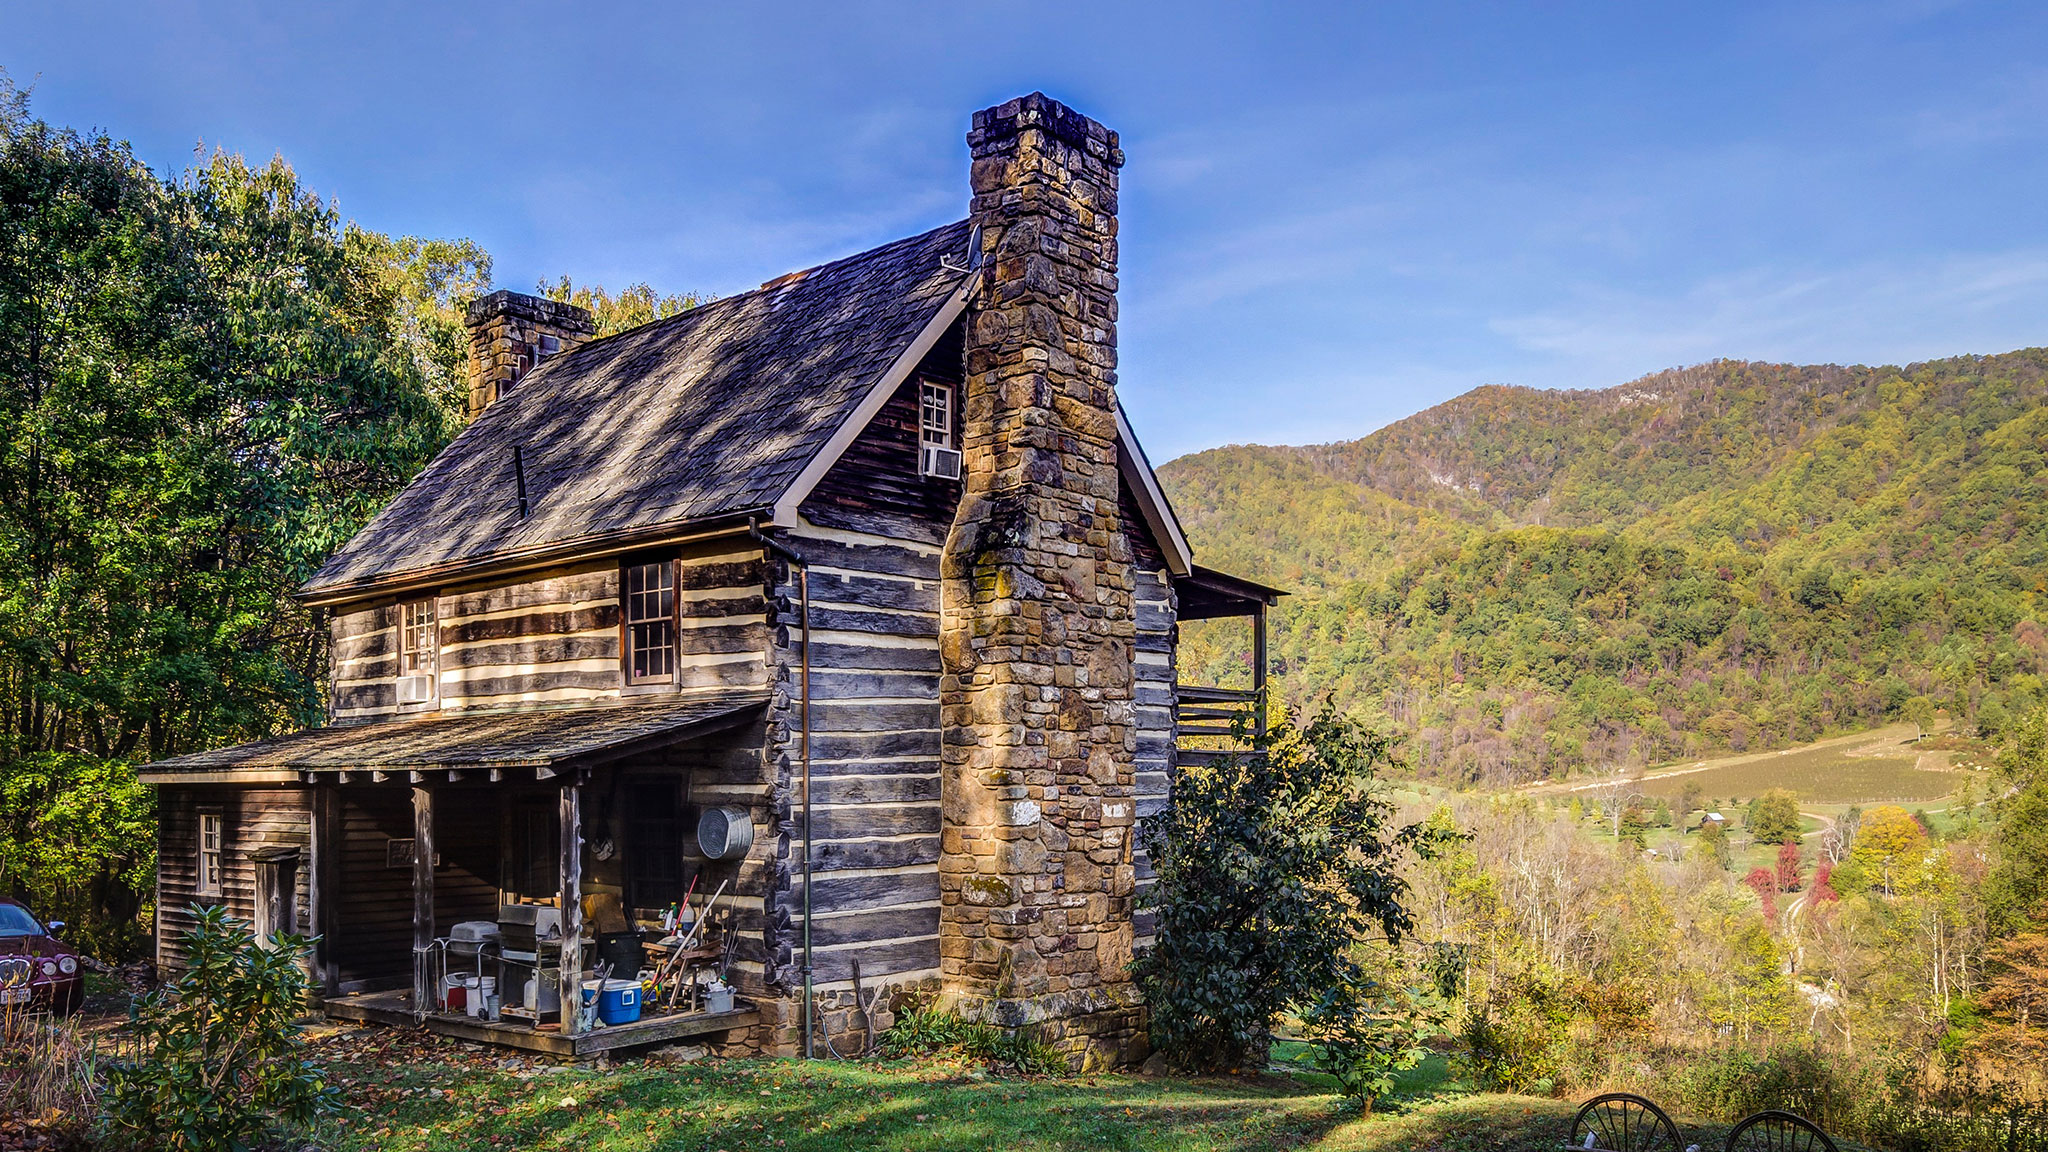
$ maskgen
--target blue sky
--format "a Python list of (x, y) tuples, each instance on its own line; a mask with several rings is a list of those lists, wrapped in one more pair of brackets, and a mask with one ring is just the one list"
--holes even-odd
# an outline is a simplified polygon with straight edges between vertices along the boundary
[(125, 137), (157, 168), (183, 167), (200, 141), (261, 157), (280, 151), (347, 215), (381, 231), (475, 237), (496, 256), (498, 284), (529, 291), (542, 276), (722, 293), (965, 215), (967, 118), (974, 109), (1041, 88), (1124, 135), (1122, 394), (1155, 460), (1226, 442), (1313, 442), (1349, 438), (1483, 383), (1602, 388), (1660, 368), (1718, 357), (1887, 363), (2048, 343), (2048, 5), (1886, 2), (1800, 4), (977, 4), (402, 4), (68, 3), (16, 0), (0, 40), (0, 65), (33, 90), (36, 115)]

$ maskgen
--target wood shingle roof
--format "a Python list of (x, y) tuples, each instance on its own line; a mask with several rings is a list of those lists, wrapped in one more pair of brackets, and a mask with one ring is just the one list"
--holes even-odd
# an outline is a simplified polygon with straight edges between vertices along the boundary
[[(664, 529), (742, 516), (770, 508), (959, 287), (968, 255), (969, 225), (964, 221), (811, 269), (549, 358), (489, 407), (379, 514), (304, 585), (300, 595), (321, 600), (373, 589), (409, 574), (463, 569), (589, 543), (632, 539)], [(520, 472), (528, 511), (520, 516)]]
[(156, 762), (140, 771), (147, 784), (216, 779), (294, 778), (305, 772), (378, 771), (382, 772), (505, 769), (557, 769), (588, 764), (667, 745), (741, 718), (768, 702), (766, 693), (743, 691), (612, 704), (423, 717), (409, 721), (337, 726), (314, 729)]

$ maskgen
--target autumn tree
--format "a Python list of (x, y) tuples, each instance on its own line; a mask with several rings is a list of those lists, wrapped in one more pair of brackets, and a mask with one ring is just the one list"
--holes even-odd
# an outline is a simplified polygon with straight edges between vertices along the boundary
[(1987, 980), (1976, 1004), (1991, 1021), (1978, 1040), (1979, 1048), (1994, 1055), (1999, 1063), (2038, 1070), (2048, 1066), (2048, 917), (2036, 916), (2023, 931), (1991, 945), (1986, 954)]
[(1760, 844), (1777, 844), (1797, 840), (1802, 831), (1797, 796), (1787, 789), (1773, 788), (1751, 801), (1745, 818), (1753, 841)]
[(1801, 888), (1802, 860), (1800, 847), (1796, 840), (1788, 840), (1781, 845), (1777, 856), (1775, 882), (1778, 890), (1784, 892), (1795, 892)]
[(1893, 894), (1896, 880), (1904, 869), (1917, 862), (1926, 847), (1927, 838), (1924, 830), (1908, 811), (1896, 805), (1881, 805), (1864, 814), (1858, 827), (1851, 859), (1879, 883), (1886, 897)]

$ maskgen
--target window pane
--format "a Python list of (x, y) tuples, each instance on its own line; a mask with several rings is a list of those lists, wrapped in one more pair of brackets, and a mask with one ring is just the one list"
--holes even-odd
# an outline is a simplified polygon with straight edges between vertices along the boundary
[(23, 908), (9, 904), (0, 904), (0, 937), (14, 937), (37, 936), (44, 934), (43, 926)]
[(952, 390), (951, 386), (926, 382), (921, 385), (920, 424), (920, 441), (923, 445), (951, 448), (953, 444)]
[(626, 571), (626, 611), (629, 676), (634, 681), (665, 679), (673, 675), (675, 646), (673, 615), (675, 605), (674, 570), (669, 562), (629, 566)]
[(435, 671), (438, 641), (435, 606), (433, 599), (403, 605), (401, 620), (401, 669), (403, 674), (430, 674)]

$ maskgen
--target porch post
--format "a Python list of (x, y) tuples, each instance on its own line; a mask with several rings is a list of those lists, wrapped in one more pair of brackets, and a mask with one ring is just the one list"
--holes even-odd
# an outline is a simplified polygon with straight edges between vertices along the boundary
[(308, 867), (309, 917), (310, 932), (315, 937), (313, 955), (314, 974), (322, 997), (336, 997), (339, 992), (339, 969), (335, 943), (338, 895), (337, 881), (341, 844), (340, 797), (335, 783), (322, 781), (313, 785)]
[(434, 1006), (435, 993), (433, 967), (431, 959), (435, 925), (434, 885), (434, 831), (433, 792), (422, 784), (412, 787), (414, 818), (414, 849), (413, 872), (414, 902), (413, 926), (414, 980), (414, 1015), (422, 1019)]
[(580, 940), (583, 925), (580, 898), (582, 847), (580, 812), (581, 772), (572, 772), (565, 777), (560, 796), (560, 887), (562, 938), (560, 954), (561, 1033), (566, 1036), (579, 1034), (581, 1001), (580, 976), (582, 970)]
[(1267, 685), (1268, 666), (1266, 605), (1262, 602), (1255, 604), (1253, 612), (1253, 688), (1258, 697), (1255, 702), (1254, 729), (1256, 736), (1263, 739), (1267, 731), (1267, 709), (1264, 691)]

